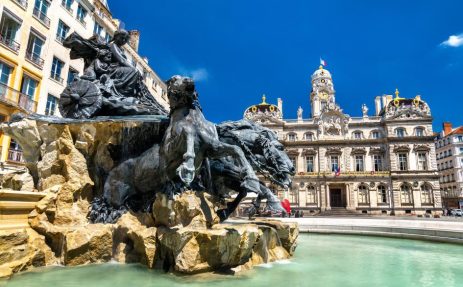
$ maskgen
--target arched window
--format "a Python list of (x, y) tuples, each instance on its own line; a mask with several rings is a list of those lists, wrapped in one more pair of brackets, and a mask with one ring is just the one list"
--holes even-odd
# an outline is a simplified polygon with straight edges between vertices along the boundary
[(406, 133), (404, 128), (397, 128), (396, 131), (396, 136), (401, 138), (404, 137), (405, 137)]
[(378, 203), (384, 203), (384, 204), (388, 202), (387, 190), (385, 186), (383, 185), (379, 185), (377, 189), (378, 191)]
[(432, 187), (428, 184), (423, 184), (421, 187), (421, 203), (424, 204), (432, 204), (433, 202), (433, 196)]
[(307, 204), (316, 204), (317, 202), (316, 190), (314, 186), (308, 186), (307, 189)]
[(358, 200), (359, 204), (369, 204), (369, 199), (368, 188), (364, 185), (360, 185), (358, 188)]
[(313, 137), (314, 139), (313, 133), (309, 132), (308, 132), (304, 134), (304, 140), (309, 141), (313, 141)]
[(404, 183), (401, 187), (401, 203), (404, 204), (412, 204), (413, 202), (412, 189), (409, 185), (405, 184)]

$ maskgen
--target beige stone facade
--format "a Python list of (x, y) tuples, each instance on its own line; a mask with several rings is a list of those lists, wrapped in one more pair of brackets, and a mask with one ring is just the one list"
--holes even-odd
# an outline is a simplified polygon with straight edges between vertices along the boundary
[(249, 107), (244, 114), (244, 118), (257, 122), (273, 130), (286, 147), (288, 153), (295, 163), (297, 173), (290, 189), (284, 190), (273, 187), (280, 197), (289, 199), (294, 209), (304, 210), (305, 214), (329, 211), (335, 208), (370, 214), (417, 214), (441, 214), (442, 208), (430, 107), (418, 96), (411, 98), (402, 98), (397, 90), (395, 97), (388, 95), (375, 98), (375, 115), (369, 115), (367, 105), (361, 106), (362, 116), (352, 117), (344, 113), (335, 100), (335, 92), (332, 78), (329, 71), (321, 67), (312, 74), (311, 109), (311, 117), (304, 120), (302, 107), (298, 111), (296, 120), (283, 119), (282, 102), (279, 98), (277, 106), (265, 102)]

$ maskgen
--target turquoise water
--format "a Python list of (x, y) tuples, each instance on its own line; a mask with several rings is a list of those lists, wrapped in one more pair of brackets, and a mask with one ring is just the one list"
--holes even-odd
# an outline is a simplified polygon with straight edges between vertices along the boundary
[(300, 286), (326, 287), (367, 286), (425, 286), (437, 286), (442, 287), (463, 286), (463, 246), (407, 240), (372, 237), (319, 235), (301, 235), (295, 257), (288, 261), (262, 266), (236, 276), (211, 274), (194, 276), (177, 276), (147, 269), (139, 265), (108, 264), (77, 267), (58, 267), (46, 268), (14, 276), (5, 286), (36, 287), (68, 287), (72, 286), (93, 287), (108, 287), (131, 286), (140, 287), (157, 286), (211, 286), (232, 287), (281, 286), (289, 287)]

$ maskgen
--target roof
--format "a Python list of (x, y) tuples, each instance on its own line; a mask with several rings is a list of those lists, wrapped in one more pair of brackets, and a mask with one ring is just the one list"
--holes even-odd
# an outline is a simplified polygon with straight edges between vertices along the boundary
[(453, 131), (446, 135), (446, 136), (453, 135), (463, 135), (463, 126), (461, 126), (457, 128), (453, 130)]

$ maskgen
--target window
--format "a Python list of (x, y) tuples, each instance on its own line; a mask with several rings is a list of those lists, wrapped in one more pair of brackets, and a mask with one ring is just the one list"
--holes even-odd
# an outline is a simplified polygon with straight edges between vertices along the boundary
[(19, 22), (14, 18), (10, 16), (5, 12), (3, 12), (3, 15), (0, 24), (0, 41), (7, 46), (15, 51), (19, 51), (20, 45), (16, 41), (21, 23)]
[(314, 156), (307, 156), (306, 159), (306, 171), (309, 172), (314, 172)]
[(380, 138), (380, 133), (377, 131), (373, 131), (372, 134), (371, 133), (373, 139), (377, 139)]
[(74, 69), (70, 67), (68, 72), (67, 81), (67, 85), (69, 85), (74, 79), (77, 74), (78, 76), (78, 74), (77, 70)]
[(462, 154), (463, 154), (463, 147), (460, 147), (459, 149), (459, 153)]
[(412, 190), (410, 186), (405, 184), (401, 186), (401, 203), (404, 204), (412, 204)]
[(382, 157), (381, 155), (373, 155), (374, 171), (381, 171), (383, 170)]
[(296, 134), (292, 133), (288, 134), (288, 141), (292, 141), (292, 142), (296, 141)]
[(369, 202), (368, 190), (366, 186), (362, 185), (361, 184), (358, 188), (358, 203), (361, 204), (368, 204)]
[(415, 134), (417, 137), (421, 137), (424, 136), (424, 129), (422, 128), (416, 128), (415, 133)]
[(8, 85), (10, 76), (12, 71), (12, 68), (9, 66), (1, 62), (0, 63), (0, 83), (4, 85)]
[(307, 189), (307, 204), (316, 204), (317, 201), (316, 190), (314, 186), (309, 186)]
[(354, 139), (361, 139), (362, 137), (362, 132), (356, 131), (358, 132), (354, 132)]
[(56, 99), (56, 97), (49, 94), (48, 94), (46, 106), (45, 111), (45, 115), (54, 115), (56, 110), (57, 97)]
[(102, 36), (103, 28), (99, 23), (95, 22), (94, 27), (93, 33), (96, 35), (100, 36), (101, 38)]
[(293, 203), (297, 204), (298, 202), (298, 191), (296, 190), (290, 190), (289, 193), (289, 197), (290, 203)]
[(338, 171), (339, 165), (339, 156), (332, 156), (330, 157), (331, 167), (331, 171), (336, 172)]
[(77, 19), (83, 24), (85, 24), (85, 18), (87, 14), (87, 11), (82, 7), (83, 6), (79, 4), (78, 6), (77, 13)]
[(54, 56), (52, 64), (51, 73), (50, 77), (55, 80), (61, 83), (63, 82), (63, 79), (61, 78), (61, 74), (63, 66), (64, 66), (64, 62), (55, 57)]
[(56, 38), (58, 41), (62, 43), (66, 37), (68, 33), (70, 28), (66, 25), (63, 21), (59, 20), (57, 32)]
[(35, 0), (34, 8), (33, 13), (35, 16), (45, 24), (46, 24), (48, 27), (50, 23), (50, 19), (47, 16), (47, 12), (50, 4), (48, 1), (44, 0)]
[(396, 136), (401, 138), (405, 136), (405, 130), (402, 128), (397, 128), (396, 131)]
[(24, 94), (28, 95), (28, 96), (30, 100), (34, 100), (35, 93), (38, 85), (38, 82), (35, 80), (31, 78), (24, 74), (21, 87), (21, 92)]
[(379, 185), (377, 189), (378, 191), (378, 203), (382, 203), (384, 204), (388, 202), (387, 199), (387, 191), (385, 186), (383, 185)]
[(405, 153), (399, 153), (398, 156), (399, 170), (404, 171), (408, 170), (408, 163), (407, 154)]
[(457, 138), (458, 142), (463, 142), (463, 136), (461, 135), (460, 134)]
[(72, 12), (71, 5), (72, 7), (73, 1), (74, 0), (62, 0), (61, 5), (69, 11)]
[(304, 135), (304, 139), (307, 141), (313, 141), (313, 134), (311, 133), (305, 133)]
[(425, 184), (421, 186), (421, 203), (424, 204), (432, 204), (433, 202), (432, 188), (429, 185)]
[(427, 170), (427, 154), (423, 152), (419, 152), (417, 156), (418, 158), (418, 170)]
[(107, 32), (106, 31), (105, 36), (104, 38), (107, 43), (110, 42), (111, 38), (111, 35)]
[(43, 61), (41, 58), (42, 48), (44, 44), (45, 41), (41, 38), (32, 32), (31, 31), (29, 38), (27, 49), (26, 56), (28, 59), (33, 61), (34, 63), (43, 65)]
[(355, 171), (359, 172), (360, 171), (364, 171), (364, 159), (363, 155), (355, 155)]
[(296, 162), (297, 164), (296, 157), (290, 157), (290, 159), (292, 163), (294, 168), (297, 170), (296, 167)]

